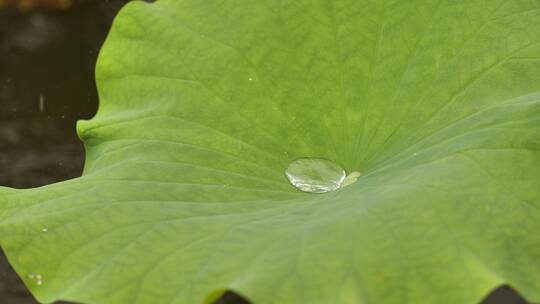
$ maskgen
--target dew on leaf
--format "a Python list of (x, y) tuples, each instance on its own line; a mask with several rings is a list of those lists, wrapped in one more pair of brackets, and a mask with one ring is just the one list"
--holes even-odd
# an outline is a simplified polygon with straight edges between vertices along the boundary
[(361, 173), (357, 171), (354, 171), (349, 174), (348, 174), (342, 184), (342, 187), (345, 187), (352, 184), (356, 182), (359, 177), (360, 177)]
[(42, 276), (43, 275), (39, 274), (30, 273), (29, 275), (28, 273), (28, 278), (34, 283), (39, 286), (43, 284)]
[(337, 164), (329, 160), (321, 158), (301, 158), (291, 162), (287, 168), (285, 173), (291, 184), (298, 189), (305, 192), (314, 193), (322, 193), (334, 191), (340, 188), (346, 176), (345, 170)]

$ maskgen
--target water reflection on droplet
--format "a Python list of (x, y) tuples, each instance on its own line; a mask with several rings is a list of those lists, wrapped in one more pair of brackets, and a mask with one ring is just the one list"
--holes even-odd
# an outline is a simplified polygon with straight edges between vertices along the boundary
[(346, 176), (345, 170), (337, 164), (329, 160), (321, 158), (300, 158), (290, 163), (285, 173), (291, 184), (301, 191), (313, 193), (322, 193), (334, 191), (340, 188)]

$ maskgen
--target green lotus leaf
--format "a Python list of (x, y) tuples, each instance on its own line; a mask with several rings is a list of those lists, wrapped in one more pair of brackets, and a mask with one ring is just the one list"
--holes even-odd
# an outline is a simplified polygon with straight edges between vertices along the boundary
[[(0, 189), (0, 242), (13, 266), (39, 301), (46, 303), (61, 299), (91, 304), (210, 303), (225, 290), (234, 290), (256, 304), (337, 303), (477, 303), (494, 288), (507, 283), (531, 301), (540, 301), (540, 36), (540, 2), (535, 0), (412, 1), (350, 0), (161, 0), (153, 4), (131, 2), (120, 12), (99, 58), (96, 72), (101, 105), (95, 119), (79, 122), (78, 132), (88, 151), (83, 177), (33, 190)], [(290, 185), (284, 172), (291, 162), (303, 157), (327, 158), (348, 171), (362, 173), (356, 182), (338, 190), (323, 194), (304, 193)]]

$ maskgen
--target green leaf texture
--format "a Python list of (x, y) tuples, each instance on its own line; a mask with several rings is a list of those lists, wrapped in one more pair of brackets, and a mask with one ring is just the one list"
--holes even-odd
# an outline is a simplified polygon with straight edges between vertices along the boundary
[[(209, 303), (227, 288), (236, 291), (257, 304), (337, 303), (350, 304), (476, 303), (500, 284), (509, 284), (531, 301), (540, 301), (540, 16), (539, 0), (408, 1), (352, 0), (161, 0), (154, 4), (130, 3), (121, 12), (100, 55), (96, 73), (101, 104), (96, 118), (78, 123), (78, 132), (87, 149), (84, 177), (36, 189), (22, 190), (0, 189), (0, 243), (17, 271), (40, 302), (48, 303), (60, 298), (90, 304)], [(356, 183), (325, 195), (302, 193), (289, 184), (284, 172), (290, 162), (300, 157), (322, 157), (339, 163), (346, 171), (363, 173)]]

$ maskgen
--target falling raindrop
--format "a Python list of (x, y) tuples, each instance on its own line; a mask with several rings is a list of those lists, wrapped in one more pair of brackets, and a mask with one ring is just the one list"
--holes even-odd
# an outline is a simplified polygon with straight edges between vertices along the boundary
[(45, 99), (43, 94), (41, 92), (39, 95), (39, 112), (42, 113), (44, 112), (45, 108)]

